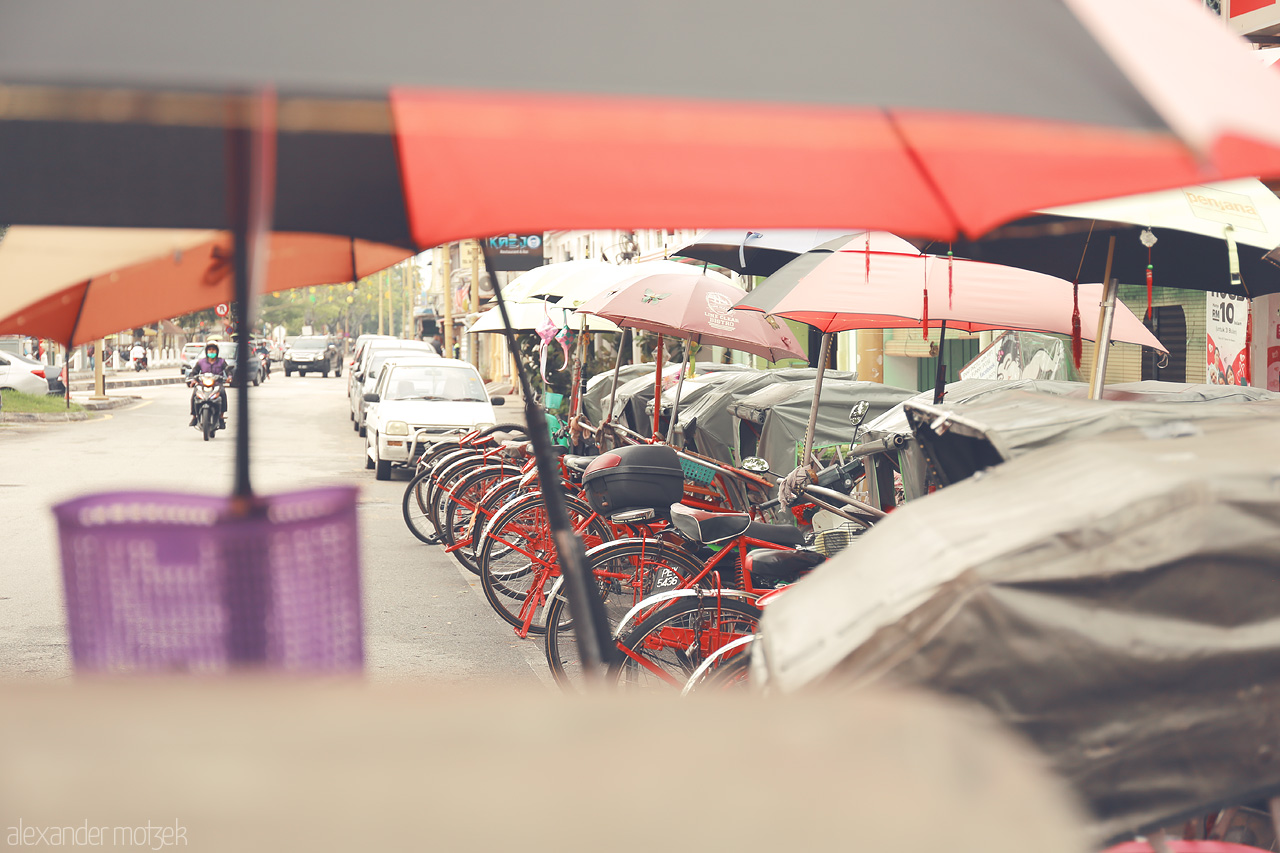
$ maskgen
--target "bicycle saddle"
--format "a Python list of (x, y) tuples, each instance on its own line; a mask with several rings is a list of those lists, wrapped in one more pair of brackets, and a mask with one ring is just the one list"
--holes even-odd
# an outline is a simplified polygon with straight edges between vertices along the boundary
[(774, 525), (751, 521), (747, 513), (719, 513), (693, 509), (680, 504), (672, 504), (671, 509), (671, 518), (678, 532), (685, 537), (700, 544), (714, 544), (745, 535), (751, 538), (783, 546), (798, 546), (803, 544), (803, 533), (797, 528), (786, 525)]
[(579, 474), (583, 473), (595, 457), (569, 455), (565, 455), (562, 460), (568, 470)]

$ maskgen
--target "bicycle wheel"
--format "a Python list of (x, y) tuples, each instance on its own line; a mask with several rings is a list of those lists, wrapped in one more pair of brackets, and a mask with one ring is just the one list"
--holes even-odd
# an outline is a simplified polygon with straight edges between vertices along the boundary
[(421, 471), (415, 475), (406, 487), (402, 501), (402, 513), (406, 524), (415, 537), (426, 544), (435, 544), (437, 540), (433, 536), (434, 531), (431, 525), (430, 520), (425, 510), (425, 504), (422, 497), (429, 471)]
[(432, 522), (439, 534), (442, 542), (453, 543), (447, 524), (447, 512), (454, 499), (457, 490), (466, 479), (475, 472), (490, 466), (500, 464), (499, 459), (489, 460), (482, 457), (477, 457), (473, 459), (461, 460), (444, 475), (448, 480), (443, 479), (431, 495), (430, 501), (427, 505)]
[(681, 689), (700, 664), (718, 649), (742, 637), (754, 634), (758, 628), (762, 611), (752, 604), (739, 599), (707, 593), (678, 598), (651, 614), (619, 638), (618, 646), (623, 655), (622, 661), (611, 666), (607, 680), (622, 689), (649, 690)]
[[(548, 584), (559, 575), (559, 563), (541, 493), (533, 493), (509, 502), (489, 523), (477, 553), (477, 562), (481, 570), (481, 582), (486, 598), (500, 617), (515, 627), (520, 635), (544, 633), (546, 625), (543, 605)], [(573, 527), (583, 538), (585, 547), (589, 550), (609, 537), (608, 528), (586, 503), (576, 498), (565, 496), (566, 508)]]
[(685, 696), (695, 692), (700, 693), (712, 693), (742, 690), (747, 684), (749, 679), (751, 656), (751, 646), (758, 635), (750, 635), (723, 646), (706, 659), (694, 672), (684, 686), (681, 695)]
[[(637, 602), (658, 592), (681, 587), (703, 569), (697, 558), (681, 548), (653, 539), (626, 539), (603, 543), (587, 552), (587, 566), (592, 571), (603, 602), (611, 637), (623, 618)], [(556, 682), (566, 691), (575, 692), (581, 686), (582, 672), (581, 659), (565, 593), (562, 587), (550, 596), (546, 617), (545, 651), (547, 663)]]
[(450, 494), (442, 528), (442, 540), (448, 552), (470, 571), (478, 574), (478, 566), (475, 560), (473, 527), (492, 515), (492, 510), (487, 510), (484, 499), (489, 491), (514, 474), (518, 474), (520, 470), (508, 465), (486, 464), (464, 475)]
[(483, 457), (477, 452), (461, 451), (442, 458), (431, 468), (422, 488), (420, 499), (423, 509), (438, 538), (442, 533), (443, 515), (442, 497), (455, 482), (464, 469), (483, 461)]

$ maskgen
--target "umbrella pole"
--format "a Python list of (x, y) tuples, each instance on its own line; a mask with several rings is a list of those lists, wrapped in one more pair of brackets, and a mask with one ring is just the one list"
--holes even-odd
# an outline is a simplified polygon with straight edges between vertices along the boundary
[[(674, 445), (676, 426), (683, 382), (688, 368), (693, 341), (689, 339), (686, 343), (684, 357), (676, 389), (666, 443)], [(661, 398), (655, 398), (655, 410), (656, 410)]]
[[(249, 337), (253, 325), (251, 299), (254, 282), (253, 273), (265, 260), (259, 253), (261, 239), (269, 231), (275, 179), (275, 156), (274, 95), (264, 94), (254, 100), (255, 117), (251, 127), (236, 127), (228, 130), (228, 158), (231, 175), (230, 181), (233, 251), (234, 296), (237, 327), (236, 358), (242, 373), (247, 370), (250, 358)], [(243, 502), (252, 497), (250, 477), (250, 448), (249, 383), (244, 375), (236, 389), (236, 446), (233, 497)]]
[(655, 352), (655, 378), (654, 411), (652, 426), (651, 437), (656, 440), (660, 440), (661, 436), (659, 430), (660, 402), (662, 379), (663, 349), (663, 337), (660, 333), (657, 337), (657, 346)]
[(1096, 335), (1095, 356), (1090, 384), (1089, 399), (1101, 399), (1105, 382), (1110, 337), (1114, 312), (1117, 288), (1117, 283), (1112, 281), (1111, 274), (1115, 240), (1113, 235), (1109, 242), (1108, 252), (1104, 275), (1103, 296)]
[(938, 357), (935, 379), (934, 398), (933, 403), (937, 405), (943, 402), (945, 383), (946, 368), (944, 360), (944, 352), (943, 347), (945, 343), (947, 326), (946, 321), (942, 321), (940, 329), (940, 335)]
[(801, 466), (808, 466), (811, 459), (820, 394), (829, 354), (832, 332), (825, 332), (822, 337), (814, 391), (806, 434), (803, 456), (801, 462)]
[[(573, 530), (567, 511), (544, 411), (536, 401), (522, 359), (516, 358), (516, 365), (524, 403), (529, 435), (534, 454), (542, 498), (564, 580), (584, 675), (588, 682), (600, 682), (616, 654), (603, 603), (588, 572), (582, 540)], [(511, 352), (518, 353), (515, 335), (490, 256), (486, 255), (484, 261), (504, 324), (504, 332)]]
[(603, 413), (602, 422), (607, 423), (612, 420), (613, 407), (615, 403), (617, 387), (625, 347), (629, 344), (630, 328), (623, 328), (620, 332), (618, 343), (618, 350), (609, 401), (609, 408)]

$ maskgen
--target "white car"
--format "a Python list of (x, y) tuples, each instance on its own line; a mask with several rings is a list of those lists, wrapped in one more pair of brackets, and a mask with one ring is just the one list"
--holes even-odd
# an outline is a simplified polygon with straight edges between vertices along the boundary
[(416, 358), (411, 362), (389, 361), (383, 365), (373, 392), (366, 396), (366, 467), (375, 469), (376, 479), (388, 480), (393, 466), (412, 466), (427, 447), (447, 437), (495, 425), (493, 406), (503, 404), (503, 397), (487, 397), (483, 381), (474, 367), (464, 361), (439, 358), (427, 360)]
[(50, 385), (46, 377), (47, 366), (38, 361), (8, 352), (0, 352), (0, 389), (10, 389), (27, 394), (42, 396), (50, 394)]
[(354, 373), (349, 391), (349, 398), (353, 427), (363, 438), (365, 434), (365, 408), (364, 395), (373, 392), (383, 364), (391, 360), (400, 361), (430, 359), (434, 360), (440, 358), (433, 350), (407, 347), (403, 348), (384, 348), (380, 347), (361, 360), (361, 364)]

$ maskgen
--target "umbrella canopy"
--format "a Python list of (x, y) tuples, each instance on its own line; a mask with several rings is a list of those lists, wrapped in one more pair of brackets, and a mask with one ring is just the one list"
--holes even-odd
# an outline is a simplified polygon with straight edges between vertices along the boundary
[[(507, 307), (513, 329), (519, 331), (536, 331), (549, 319), (559, 327), (598, 332), (619, 332), (618, 327), (614, 323), (597, 316), (576, 314), (571, 306), (563, 306), (548, 301), (539, 300), (526, 302), (509, 303)], [(502, 333), (507, 329), (500, 311), (492, 309), (482, 314), (479, 318), (467, 331), (471, 333)]]
[[(7, 167), (0, 181), (0, 223), (227, 228), (224, 94), (271, 86), (280, 96), (275, 228), (426, 247), (460, 237), (564, 227), (666, 226), (678, 220), (725, 228), (746, 221), (769, 227), (874, 226), (938, 238), (979, 233), (1033, 208), (1227, 177), (1280, 172), (1280, 117), (1256, 105), (1280, 101), (1280, 81), (1204, 10), (1157, 0), (1032, 0), (853, 5), (804, 0), (788, 14), (816, 24), (782, 32), (768, 16), (747, 15), (726, 0), (712, 0), (671, 27), (669, 15), (559, 4), (531, 18), (480, 4), (416, 5), (374, 0), (358, 7), (322, 0), (297, 14), (266, 14), (254, 0), (227, 0), (214, 6), (133, 0), (124, 11), (87, 0), (51, 0), (6, 14), (0, 33), (0, 82), (8, 84), (0, 126)], [(768, 44), (746, 75), (703, 46)], [(423, 33), (484, 33), (484, 61), (466, 39), (441, 38), (422, 51)], [(355, 43), (380, 45), (357, 63), (333, 63)]]
[[(562, 268), (554, 274), (541, 276), (532, 283), (522, 283), (528, 273), (512, 284), (520, 283), (518, 289), (506, 289), (503, 293), (513, 299), (530, 298), (554, 299), (559, 304), (577, 307), (597, 296), (616, 289), (621, 283), (642, 275), (662, 274), (695, 275), (703, 274), (704, 270), (699, 266), (667, 260), (654, 260), (631, 264), (614, 264), (598, 261), (575, 261), (550, 266)], [(718, 273), (709, 273), (713, 278), (727, 282), (730, 280)]]
[(626, 280), (614, 290), (589, 301), (578, 309), (581, 313), (592, 313), (621, 325), (688, 340), (700, 344), (726, 347), (753, 354), (774, 362), (784, 358), (805, 358), (804, 354), (789, 328), (772, 319), (747, 312), (733, 311), (732, 307), (742, 296), (742, 291), (720, 276), (663, 273), (655, 275), (643, 275)]
[[(22, 287), (0, 286), (0, 333), (47, 337), (72, 346), (129, 328), (233, 301), (231, 236), (225, 232), (29, 227), (14, 226), (0, 241), (0, 282), (20, 283)], [(270, 237), (269, 257), (262, 289), (271, 292), (305, 286), (354, 281), (413, 256), (410, 249), (329, 235), (273, 233)]]
[[(783, 270), (738, 303), (739, 309), (758, 311), (807, 323), (827, 333), (860, 328), (896, 328), (918, 326), (927, 318), (929, 324), (970, 331), (1009, 329), (1070, 334), (1074, 295), (1071, 283), (1051, 276), (1005, 266), (942, 257), (842, 250), (828, 254), (797, 281)], [(1166, 351), (1152, 333), (1122, 304), (1116, 306), (1112, 339)], [(1100, 284), (1079, 285), (1081, 321), (1086, 335), (1096, 328), (1102, 289)]]
[(1280, 199), (1259, 180), (1248, 178), (1047, 209), (1039, 213), (1059, 216), (1124, 223), (1156, 229), (1157, 237), (1165, 229), (1223, 239), (1228, 230), (1235, 242), (1267, 250), (1280, 246)]
[[(1097, 280), (1103, 277), (1109, 237), (1116, 237), (1113, 274), (1125, 283), (1142, 283), (1149, 263), (1153, 266), (1153, 285), (1228, 293), (1245, 299), (1280, 291), (1280, 268), (1263, 257), (1280, 243), (1280, 199), (1257, 179), (1242, 179), (1048, 209), (1014, 222), (976, 241), (960, 241), (951, 246), (957, 255), (1020, 267), (1070, 279)], [(1233, 277), (1226, 237), (1228, 224), (1239, 264), (1239, 281)], [(1140, 239), (1142, 229), (1150, 227), (1158, 241), (1149, 249)], [(919, 245), (936, 252), (948, 244), (923, 241)]]
[(774, 229), (762, 231), (750, 229), (714, 229), (701, 232), (689, 243), (672, 252), (673, 256), (690, 258), (713, 264), (746, 275), (769, 276), (796, 257), (818, 246), (846, 235), (845, 230), (787, 229)]
[(546, 264), (523, 273), (510, 281), (503, 289), (504, 297), (511, 302), (561, 296), (559, 289), (564, 281), (580, 273), (604, 275), (617, 266), (598, 260), (583, 259)]

